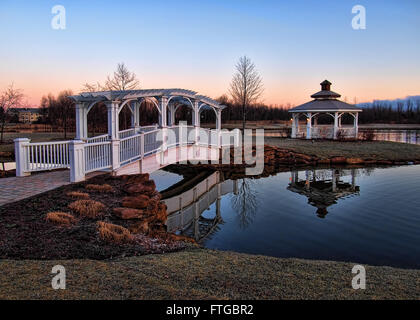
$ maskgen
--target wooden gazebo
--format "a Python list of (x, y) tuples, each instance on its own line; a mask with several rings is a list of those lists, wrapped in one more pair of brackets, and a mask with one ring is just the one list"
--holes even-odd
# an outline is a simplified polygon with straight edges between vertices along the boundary
[[(354, 105), (338, 100), (342, 95), (330, 90), (331, 82), (326, 80), (321, 83), (321, 91), (316, 93), (311, 96), (314, 100), (298, 106), (289, 110), (292, 114), (292, 131), (291, 138), (319, 139), (323, 138), (327, 139), (348, 138), (358, 138), (358, 113), (363, 110)], [(317, 117), (322, 114), (327, 114), (335, 120), (333, 126), (329, 125), (318, 125)], [(354, 117), (353, 126), (343, 126), (341, 121), (344, 114), (349, 114)], [(306, 126), (299, 127), (299, 119), (303, 114), (306, 118)]]

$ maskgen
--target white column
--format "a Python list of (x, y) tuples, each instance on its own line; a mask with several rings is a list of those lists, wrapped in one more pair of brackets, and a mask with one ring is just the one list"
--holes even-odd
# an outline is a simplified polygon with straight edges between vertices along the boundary
[(119, 102), (115, 101), (109, 101), (111, 102), (107, 102), (108, 120), (108, 135), (111, 140), (116, 139), (118, 139), (119, 125), (119, 118), (118, 114)]
[(82, 139), (85, 140), (88, 138), (88, 126), (87, 117), (88, 111), (87, 107), (84, 107), (83, 110), (83, 135)]
[(159, 116), (159, 126), (162, 127), (167, 127), (167, 97), (163, 97), (165, 96), (159, 98), (159, 107), (161, 112)]
[(168, 106), (168, 126), (173, 126), (175, 125), (174, 116), (174, 106), (171, 102)]
[(138, 103), (137, 101), (133, 101), (130, 106), (131, 112), (131, 128), (135, 128), (138, 127), (139, 123), (138, 122)]
[(296, 128), (296, 124), (297, 118), (296, 120), (296, 115), (294, 112), (292, 115), (292, 127), (291, 138), (296, 138), (297, 136)]
[(339, 127), (338, 120), (338, 112), (335, 112), (334, 115), (334, 123), (333, 134), (333, 138), (334, 140), (337, 139), (337, 135)]
[(358, 139), (358, 112), (356, 112), (354, 119), (354, 124), (355, 138)]
[(307, 113), (307, 130), (306, 139), (311, 139), (312, 123), (312, 115), (311, 113)]
[(85, 180), (85, 158), (84, 147), (85, 143), (80, 140), (72, 140), (69, 145), (69, 149), (70, 171), (70, 182), (79, 182)]
[(84, 103), (76, 103), (75, 107), (76, 115), (76, 139), (79, 140), (86, 139), (87, 137), (87, 110), (85, 110), (85, 108)]
[(26, 146), (30, 143), (30, 139), (26, 138), (16, 138), (18, 139), (14, 139), (15, 149), (16, 172), (16, 177), (21, 177), (30, 175), (30, 172), (27, 172), (28, 168), (27, 167), (28, 157), (27, 152), (27, 148)]
[(201, 126), (200, 125), (199, 108), (199, 101), (194, 101), (193, 111), (192, 124), (197, 127)]
[(113, 171), (119, 168), (120, 166), (120, 140), (118, 139), (112, 139), (111, 142), (111, 159), (112, 169)]
[(221, 142), (222, 137), (221, 132), (221, 109), (217, 109), (216, 112), (216, 127), (218, 139), (218, 147), (221, 147), (222, 145), (222, 140)]

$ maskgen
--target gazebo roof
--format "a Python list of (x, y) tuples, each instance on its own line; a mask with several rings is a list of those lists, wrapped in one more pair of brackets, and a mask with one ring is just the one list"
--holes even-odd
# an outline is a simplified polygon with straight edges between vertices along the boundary
[(336, 99), (342, 96), (341, 95), (330, 90), (331, 83), (327, 79), (321, 83), (322, 90), (310, 96), (316, 100), (305, 103), (289, 110), (289, 112), (293, 113), (304, 112), (335, 112), (339, 111), (348, 112), (362, 112), (362, 109), (351, 104), (338, 100)]
[(190, 90), (175, 88), (171, 89), (151, 89), (133, 90), (111, 91), (83, 92), (78, 95), (69, 96), (75, 101), (78, 102), (111, 101), (120, 101), (145, 98), (178, 97), (185, 99), (195, 99), (207, 105), (217, 108), (224, 109), (226, 106), (220, 104), (215, 100), (203, 95), (199, 95), (197, 92)]

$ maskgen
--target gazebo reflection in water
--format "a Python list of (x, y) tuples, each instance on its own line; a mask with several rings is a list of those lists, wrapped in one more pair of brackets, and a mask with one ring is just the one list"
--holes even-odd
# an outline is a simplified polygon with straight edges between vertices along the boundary
[[(306, 196), (309, 204), (317, 208), (316, 212), (319, 218), (324, 218), (328, 213), (327, 208), (335, 204), (339, 201), (337, 200), (359, 195), (360, 189), (356, 184), (356, 175), (357, 169), (347, 169), (343, 170), (337, 169), (315, 169), (304, 171), (305, 175), (304, 179), (300, 179), (299, 175), (303, 171), (292, 171), (289, 185), (288, 185), (287, 189), (293, 192)], [(350, 177), (350, 181), (344, 181), (344, 177)]]

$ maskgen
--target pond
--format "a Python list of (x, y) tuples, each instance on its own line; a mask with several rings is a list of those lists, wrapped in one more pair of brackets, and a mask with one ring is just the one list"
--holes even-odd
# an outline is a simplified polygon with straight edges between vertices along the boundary
[[(218, 179), (219, 173), (210, 180), (196, 186), (192, 203), (183, 207), (181, 202), (188, 198), (188, 194), (184, 193), (181, 200), (176, 199), (168, 204), (168, 211), (173, 211), (168, 219), (167, 226), (172, 231), (194, 237), (207, 248), (273, 256), (278, 257), (346, 261), (375, 265), (382, 265), (406, 268), (420, 268), (420, 193), (420, 166), (405, 166), (403, 167), (351, 169), (323, 169), (305, 170), (279, 173), (269, 178), (229, 180)], [(169, 174), (170, 179), (177, 182), (181, 179), (179, 175)], [(178, 210), (176, 202), (181, 205), (182, 210)]]
[(361, 129), (359, 132), (359, 139), (363, 139), (367, 132), (371, 131), (373, 136), (373, 140), (386, 141), (405, 143), (414, 144), (420, 144), (420, 130), (415, 130), (393, 129), (379, 129), (365, 130)]

